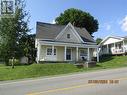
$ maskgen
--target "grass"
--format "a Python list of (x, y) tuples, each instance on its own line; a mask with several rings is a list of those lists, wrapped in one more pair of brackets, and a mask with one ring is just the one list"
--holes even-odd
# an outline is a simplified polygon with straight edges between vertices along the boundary
[(16, 79), (29, 78), (44, 76), (54, 75), (63, 74), (75, 72), (81, 71), (81, 69), (79, 69), (75, 66), (72, 64), (65, 64), (59, 63), (61, 64), (34, 64), (26, 66), (17, 66), (13, 69), (9, 66), (5, 66), (3, 69), (3, 65), (1, 69), (0, 67), (0, 80), (12, 80)]
[(9, 66), (5, 66), (1, 64), (0, 65), (0, 79), (1, 81), (6, 80), (22, 79), (25, 78), (31, 78), (43, 76), (48, 76), (53, 75), (64, 74), (76, 72), (89, 71), (102, 69), (115, 68), (124, 67), (126, 66), (127, 68), (127, 56), (110, 56), (108, 57), (104, 57), (103, 60), (100, 61), (100, 63), (98, 63), (96, 67), (92, 68), (80, 68), (80, 69), (75, 66), (72, 64), (66, 64), (68, 63), (62, 64), (63, 63), (57, 64), (35, 64), (23, 66), (17, 66), (13, 69)]
[(108, 57), (103, 57), (103, 60), (100, 61), (99, 66), (105, 68), (105, 69), (108, 68), (114, 68), (123, 67), (127, 67), (127, 56), (108, 56), (110, 57), (106, 56)]

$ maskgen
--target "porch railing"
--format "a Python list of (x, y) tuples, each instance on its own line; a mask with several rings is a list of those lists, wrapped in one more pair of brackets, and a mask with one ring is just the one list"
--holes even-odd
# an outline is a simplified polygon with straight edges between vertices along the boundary
[(111, 53), (114, 54), (119, 54), (124, 53), (124, 50), (122, 49), (116, 49)]

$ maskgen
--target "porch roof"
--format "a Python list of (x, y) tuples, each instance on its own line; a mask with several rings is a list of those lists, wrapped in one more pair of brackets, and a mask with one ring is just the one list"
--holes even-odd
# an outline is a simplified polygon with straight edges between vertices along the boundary
[(63, 46), (76, 47), (90, 48), (97, 48), (98, 46), (98, 45), (91, 43), (81, 43), (67, 42), (58, 41), (48, 40), (39, 40), (39, 43), (42, 45), (50, 45), (59, 46)]
[(72, 42), (68, 42), (55, 40), (48, 40), (44, 39), (46, 40), (38, 40), (40, 41), (53, 42), (66, 43), (76, 44), (80, 44), (91, 45), (96, 45), (96, 43), (88, 42), (80, 43)]

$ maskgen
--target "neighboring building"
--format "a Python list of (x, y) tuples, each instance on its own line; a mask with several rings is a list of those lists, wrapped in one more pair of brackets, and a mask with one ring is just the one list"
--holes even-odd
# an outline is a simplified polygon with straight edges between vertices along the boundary
[[(51, 24), (39, 22), (37, 22), (36, 31), (36, 39), (35, 46), (37, 49), (37, 59), (36, 57), (37, 62), (42, 61), (78, 61), (84, 59), (88, 60), (86, 61), (91, 61), (92, 57), (93, 57), (93, 53), (98, 47), (95, 42), (91, 36), (87, 31), (85, 28), (79, 28), (75, 27), (70, 23), (67, 25), (61, 25)], [(99, 59), (97, 56), (97, 60), (99, 61)]]
[(101, 55), (106, 54), (114, 54), (112, 55), (121, 54), (125, 54), (127, 51), (127, 37), (118, 37), (110, 36), (108, 37), (107, 37), (101, 42), (99, 46), (100, 48), (99, 54)]

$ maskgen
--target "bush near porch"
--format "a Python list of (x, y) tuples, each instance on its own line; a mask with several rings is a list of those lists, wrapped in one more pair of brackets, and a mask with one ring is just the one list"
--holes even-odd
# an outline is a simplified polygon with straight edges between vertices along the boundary
[(20, 66), (15, 66), (14, 70), (13, 68), (12, 70), (11, 66), (5, 66), (2, 64), (0, 64), (0, 79), (1, 81), (6, 80), (12, 80), (17, 79), (30, 78), (46, 76), (55, 75), (71, 73), (78, 72), (83, 72), (96, 70), (112, 68), (127, 67), (127, 56), (107, 56), (106, 58), (106, 56), (99, 62), (101, 63), (97, 63), (97, 66), (92, 68), (80, 68), (80, 69), (76, 67), (76, 66), (72, 64), (63, 63), (55, 64), (57, 63), (41, 64), (36, 64)]

